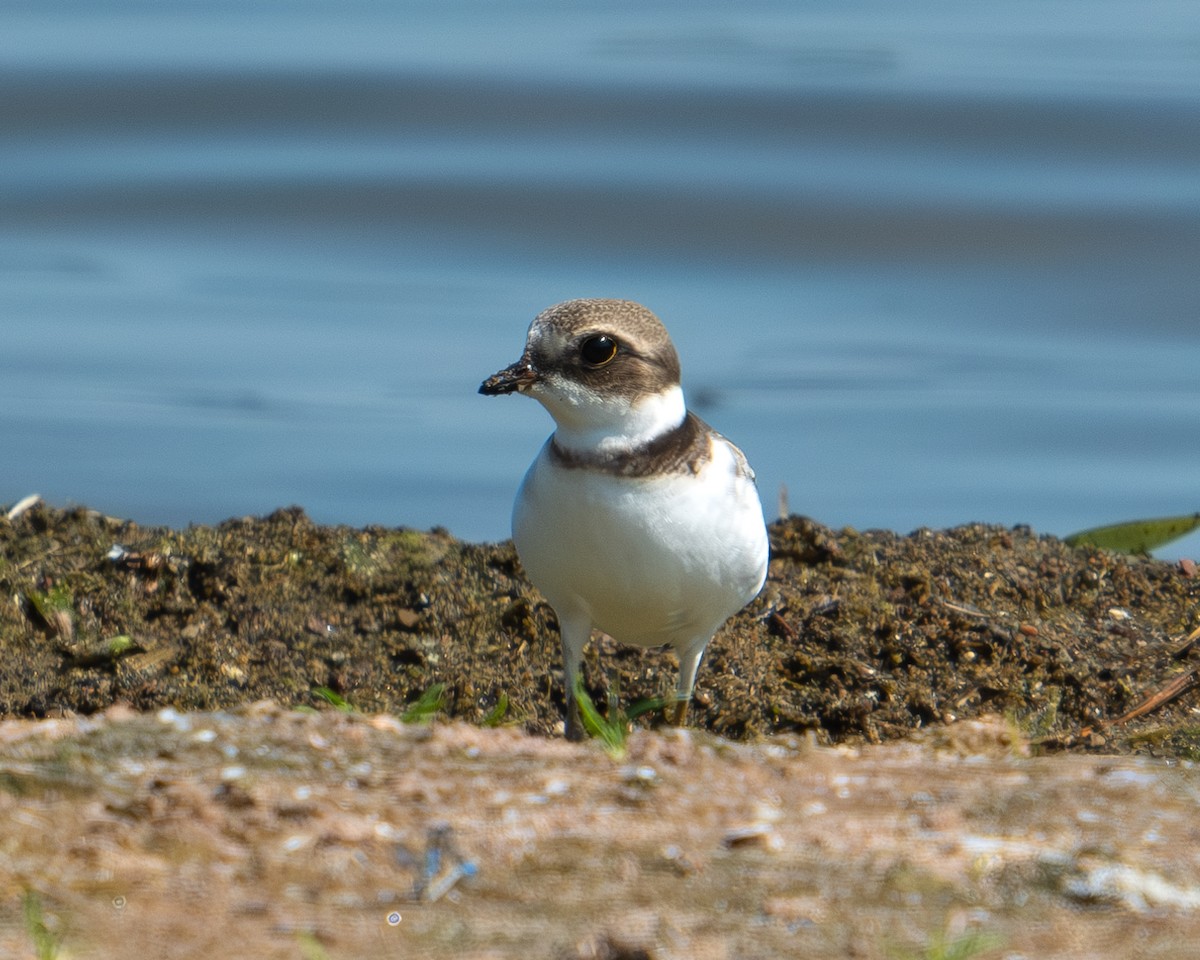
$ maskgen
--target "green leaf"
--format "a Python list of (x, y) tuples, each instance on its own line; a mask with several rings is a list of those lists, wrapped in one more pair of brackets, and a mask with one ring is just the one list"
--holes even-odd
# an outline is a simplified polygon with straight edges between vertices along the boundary
[(28, 591), (26, 595), (39, 614), (48, 620), (57, 611), (73, 612), (73, 599), (69, 587), (63, 583), (54, 584), (46, 593), (34, 590)]
[(107, 652), (112, 659), (117, 659), (129, 653), (134, 652), (137, 647), (136, 643), (130, 636), (122, 634), (110, 638), (107, 642)]
[(1137, 520), (1089, 529), (1072, 534), (1064, 538), (1065, 542), (1072, 546), (1088, 545), (1124, 553), (1148, 553), (1152, 550), (1188, 534), (1200, 527), (1200, 513), (1164, 518)]

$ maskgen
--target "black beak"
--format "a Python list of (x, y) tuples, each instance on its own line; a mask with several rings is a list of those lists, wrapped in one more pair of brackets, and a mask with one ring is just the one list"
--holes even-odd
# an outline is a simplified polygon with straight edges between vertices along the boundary
[(487, 378), (480, 386), (479, 393), (486, 395), (503, 395), (515, 392), (522, 392), (538, 381), (539, 377), (529, 360), (523, 358)]

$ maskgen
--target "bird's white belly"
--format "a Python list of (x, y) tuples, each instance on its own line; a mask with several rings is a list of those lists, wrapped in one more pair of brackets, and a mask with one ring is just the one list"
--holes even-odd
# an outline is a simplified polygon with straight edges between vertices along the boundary
[(623, 642), (645, 646), (668, 644), (679, 646), (706, 640), (722, 623), (758, 593), (766, 573), (767, 543), (761, 508), (752, 480), (737, 475), (732, 455), (722, 443), (700, 473), (648, 478), (629, 478), (558, 466), (544, 449), (529, 470), (517, 498), (513, 518), (514, 541), (528, 575), (562, 617), (586, 616), (594, 626)]

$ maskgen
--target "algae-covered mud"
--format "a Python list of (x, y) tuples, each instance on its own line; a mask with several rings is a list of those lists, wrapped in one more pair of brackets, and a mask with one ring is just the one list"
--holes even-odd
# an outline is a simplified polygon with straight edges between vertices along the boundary
[[(58, 510), (39, 504), (0, 524), (0, 657), (0, 716), (37, 717), (94, 712), (119, 703), (138, 709), (212, 710), (270, 698), (285, 707), (329, 705), (316, 691), (322, 687), (363, 713), (400, 713), (437, 685), (442, 685), (441, 714), (471, 723), (502, 722), (547, 735), (559, 730), (562, 713), (561, 659), (554, 613), (524, 578), (511, 544), (465, 544), (444, 531), (319, 526), (298, 509), (184, 530), (145, 527), (84, 509)], [(796, 516), (771, 526), (773, 560), (763, 594), (713, 640), (701, 670), (689, 723), (731, 739), (813, 730), (819, 742), (879, 742), (957, 719), (993, 714), (1008, 718), (1018, 734), (1048, 747), (1194, 757), (1200, 745), (1190, 634), (1200, 622), (1200, 580), (1185, 566), (1076, 547), (1031, 532), (980, 525), (912, 533), (834, 531)], [(600, 637), (589, 648), (586, 670), (591, 695), (602, 705), (613, 690), (625, 705), (672, 690), (675, 666), (671, 654), (623, 647)], [(1157, 694), (1133, 720), (1125, 716)]]

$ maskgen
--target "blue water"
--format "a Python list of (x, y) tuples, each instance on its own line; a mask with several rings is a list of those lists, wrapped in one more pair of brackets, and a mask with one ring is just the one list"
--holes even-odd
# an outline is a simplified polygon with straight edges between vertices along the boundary
[[(1200, 511), (1200, 13), (1194, 2), (803, 3), (308, 2), (35, 2), (0, 6), (0, 503), (37, 491), (54, 503), (78, 502), (146, 523), (210, 522), (298, 502), (320, 522), (441, 525), (468, 539), (502, 539), (517, 482), (549, 429), (549, 418), (531, 401), (477, 397), (478, 382), (518, 356), (527, 322), (544, 306), (577, 295), (640, 299), (663, 317), (678, 344), (692, 406), (748, 452), (771, 515), (783, 484), (792, 509), (833, 525), (908, 529), (984, 520), (1063, 534), (1102, 522)], [(1164, 555), (1200, 552), (1195, 536)]]

